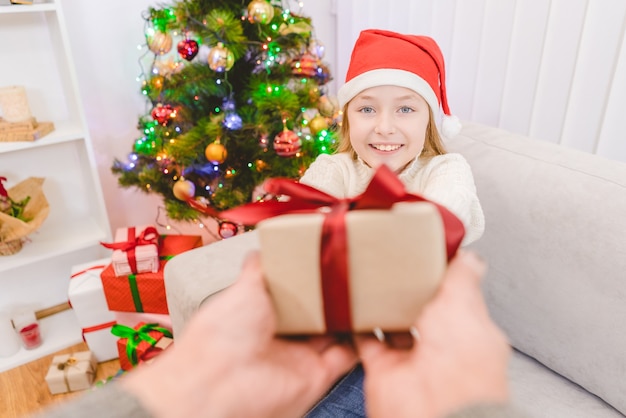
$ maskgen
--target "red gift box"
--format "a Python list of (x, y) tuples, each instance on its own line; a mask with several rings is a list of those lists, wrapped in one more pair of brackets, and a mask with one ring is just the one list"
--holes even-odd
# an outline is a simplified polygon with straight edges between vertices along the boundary
[(169, 313), (167, 305), (165, 287), (163, 275), (164, 267), (168, 260), (178, 254), (202, 246), (202, 240), (201, 236), (183, 235), (163, 235), (159, 243), (159, 270), (155, 273), (145, 273), (131, 274), (127, 276), (116, 276), (111, 263), (101, 274), (101, 278), (108, 307), (112, 311), (137, 312), (145, 312), (165, 314)]
[(151, 348), (152, 350), (163, 337), (172, 338), (171, 331), (156, 324), (147, 324), (142, 322), (138, 324), (133, 328), (119, 324), (114, 325), (111, 331), (114, 335), (120, 337), (117, 343), (119, 355), (120, 367), (124, 370), (129, 370), (136, 366)]

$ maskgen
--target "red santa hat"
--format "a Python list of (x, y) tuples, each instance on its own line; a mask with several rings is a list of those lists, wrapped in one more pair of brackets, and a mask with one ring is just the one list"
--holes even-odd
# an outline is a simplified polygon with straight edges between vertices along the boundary
[(436, 118), (440, 113), (440, 107), (443, 112), (441, 131), (446, 137), (452, 137), (460, 131), (461, 127), (459, 119), (450, 113), (446, 92), (444, 59), (441, 50), (433, 39), (426, 36), (406, 35), (384, 30), (363, 30), (355, 43), (344, 85), (338, 90), (338, 100), (341, 108), (364, 89), (378, 86), (389, 85), (408, 88), (420, 94), (427, 102)]

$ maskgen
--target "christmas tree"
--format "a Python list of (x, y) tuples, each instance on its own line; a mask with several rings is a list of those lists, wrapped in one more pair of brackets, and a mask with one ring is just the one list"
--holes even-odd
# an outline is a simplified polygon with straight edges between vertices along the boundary
[[(162, 196), (167, 214), (171, 219), (190, 221), (209, 215), (217, 218), (219, 211), (266, 198), (260, 186), (267, 177), (299, 178), (311, 162), (321, 153), (328, 153), (333, 150), (339, 113), (335, 101), (327, 95), (325, 84), (332, 78), (328, 66), (323, 62), (324, 48), (314, 35), (311, 19), (289, 9), (281, 0), (182, 0), (167, 6), (151, 8), (145, 12), (146, 53), (140, 61), (147, 70), (142, 72), (142, 92), (148, 100), (147, 113), (139, 119), (138, 126), (142, 136), (136, 140), (127, 162), (115, 160), (112, 169), (122, 187), (138, 187), (148, 193), (157, 193)], [(227, 237), (236, 231), (233, 225), (228, 229), (219, 234)]]

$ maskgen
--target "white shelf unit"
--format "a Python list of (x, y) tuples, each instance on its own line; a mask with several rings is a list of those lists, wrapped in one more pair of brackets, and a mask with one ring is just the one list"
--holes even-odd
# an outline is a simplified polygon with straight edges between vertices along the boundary
[[(62, 8), (61, 0), (44, 0), (32, 5), (18, 5), (0, 6), (0, 37), (7, 41), (0, 44), (0, 86), (20, 85), (25, 87), (32, 115), (40, 122), (49, 121), (54, 123), (55, 131), (33, 142), (0, 142), (0, 175), (9, 178), (5, 186), (10, 187), (31, 176), (46, 178), (42, 188), (50, 206), (50, 213), (40, 228), (28, 237), (21, 251), (13, 255), (0, 256), (0, 311), (12, 312), (25, 306), (34, 310), (44, 309), (67, 301), (68, 282), (72, 266), (109, 256), (111, 252), (100, 246), (101, 241), (111, 241), (111, 232), (79, 92), (78, 85)], [(34, 350), (22, 349), (12, 357), (0, 358), (0, 372), (20, 365), (81, 341), (80, 331), (73, 312), (67, 311), (42, 320), (43, 345)]]

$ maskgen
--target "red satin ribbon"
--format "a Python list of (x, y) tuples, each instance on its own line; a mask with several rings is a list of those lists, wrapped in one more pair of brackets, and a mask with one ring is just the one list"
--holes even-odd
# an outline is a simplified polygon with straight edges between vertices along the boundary
[(86, 342), (85, 335), (87, 333), (96, 331), (108, 328), (110, 328), (114, 325), (117, 324), (117, 321), (113, 321), (109, 322), (93, 326), (85, 328), (82, 328), (82, 338), (84, 342)]
[(345, 225), (345, 215), (349, 210), (388, 209), (398, 202), (428, 202), (434, 204), (440, 213), (445, 232), (448, 261), (453, 257), (461, 243), (465, 232), (462, 222), (453, 214), (443, 206), (417, 195), (407, 193), (402, 183), (390, 169), (383, 165), (375, 173), (366, 190), (360, 195), (353, 198), (339, 199), (314, 188), (291, 180), (283, 179), (270, 179), (263, 185), (267, 192), (274, 195), (286, 195), (290, 197), (289, 201), (267, 201), (251, 203), (222, 212), (220, 218), (252, 226), (264, 219), (289, 213), (312, 213), (322, 211), (325, 215), (323, 224), (320, 254), (321, 272), (321, 279), (326, 327), (328, 332), (350, 332), (352, 328), (351, 318), (348, 262), (347, 233)]
[(132, 273), (137, 273), (137, 268), (135, 250), (136, 246), (147, 245), (154, 245), (158, 247), (158, 233), (155, 227), (150, 226), (144, 229), (139, 236), (136, 236), (135, 227), (128, 227), (127, 240), (123, 242), (107, 243), (101, 243), (104, 247), (115, 250), (119, 249), (127, 253), (128, 262)]

